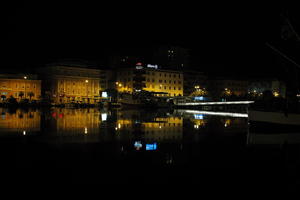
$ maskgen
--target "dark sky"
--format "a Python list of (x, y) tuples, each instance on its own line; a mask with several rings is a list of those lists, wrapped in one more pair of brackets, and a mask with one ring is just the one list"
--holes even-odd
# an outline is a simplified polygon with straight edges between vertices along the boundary
[(94, 60), (100, 63), (109, 55), (119, 51), (143, 54), (149, 52), (149, 48), (162, 44), (178, 44), (192, 49), (193, 65), (200, 69), (207, 64), (226, 67), (214, 68), (218, 70), (244, 71), (250, 68), (261, 69), (269, 59), (265, 52), (265, 41), (276, 40), (280, 33), (279, 22), (279, 15), (286, 6), (281, 4), (273, 4), (221, 3), (202, 4), (198, 2), (152, 1), (148, 3), (107, 1), (108, 3), (82, 1), (78, 2), (70, 1), (46, 1), (16, 2), (1, 6), (1, 30), (2, 67), (9, 66), (28, 67), (38, 65), (57, 58), (82, 58)]

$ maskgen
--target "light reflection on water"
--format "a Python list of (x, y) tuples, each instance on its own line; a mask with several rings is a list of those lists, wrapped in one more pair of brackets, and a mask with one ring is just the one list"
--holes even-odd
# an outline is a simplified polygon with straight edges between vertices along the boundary
[(136, 110), (100, 110), (95, 108), (83, 109), (54, 108), (49, 110), (31, 110), (33, 109), (23, 110), (19, 109), (15, 110), (11, 110), (4, 108), (0, 108), (1, 115), (0, 122), (0, 136), (28, 136), (51, 137), (53, 140), (56, 137), (65, 138), (65, 142), (87, 142), (97, 142), (102, 140), (107, 141), (112, 141), (133, 142), (137, 141), (150, 142), (180, 142), (185, 139), (191, 140), (197, 140), (202, 135), (216, 134), (222, 135), (239, 135), (247, 133), (247, 119), (238, 117), (231, 117), (202, 114), (195, 114), (188, 112), (172, 110), (158, 110), (154, 111)]

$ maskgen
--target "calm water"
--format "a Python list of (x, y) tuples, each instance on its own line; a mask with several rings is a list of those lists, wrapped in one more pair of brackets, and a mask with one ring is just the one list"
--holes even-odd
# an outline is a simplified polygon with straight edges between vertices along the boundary
[(2, 167), (10, 173), (4, 180), (8, 181), (33, 179), (39, 181), (52, 181), (80, 183), (197, 183), (218, 184), (225, 184), (228, 179), (237, 181), (256, 180), (258, 185), (281, 180), (279, 184), (288, 183), (296, 183), (299, 177), (297, 173), (300, 154), (299, 142), (299, 134), (257, 134), (249, 132), (249, 123), (244, 113), (237, 115), (187, 110), (119, 110), (77, 109), (56, 108), (48, 110), (12, 110), (0, 108), (1, 115), (0, 122), (0, 132)]

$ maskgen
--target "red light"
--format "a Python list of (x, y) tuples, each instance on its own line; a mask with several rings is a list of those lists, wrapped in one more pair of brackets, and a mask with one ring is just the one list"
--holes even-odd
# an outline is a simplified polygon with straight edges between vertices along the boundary
[(62, 118), (64, 116), (62, 112), (60, 115), (59, 113), (59, 118)]
[(53, 114), (52, 112), (52, 117), (55, 118), (57, 114), (56, 113), (55, 111)]
[(135, 65), (137, 66), (142, 66), (142, 62), (141, 64), (140, 62)]

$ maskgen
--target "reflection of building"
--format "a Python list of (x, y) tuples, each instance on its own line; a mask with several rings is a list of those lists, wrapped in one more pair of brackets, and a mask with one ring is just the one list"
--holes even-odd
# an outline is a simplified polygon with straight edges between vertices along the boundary
[(23, 98), (35, 100), (39, 99), (41, 95), (41, 81), (37, 80), (37, 76), (33, 75), (20, 75), (16, 74), (16, 75), (7, 74), (4, 74), (0, 75), (0, 86), (1, 100), (4, 100), (12, 96), (17, 99), (19, 100)]
[(101, 121), (100, 116), (100, 112), (96, 109), (54, 109), (51, 114), (52, 121), (56, 124), (52, 124), (52, 125), (57, 133), (63, 135), (83, 135), (98, 134), (99, 132), (99, 128)]
[(158, 92), (165, 93), (165, 96), (183, 96), (183, 75), (180, 71), (163, 70), (157, 69), (153, 66), (150, 65), (143, 68), (142, 64), (138, 64), (135, 69), (131, 68), (122, 69), (118, 70), (117, 75), (116, 87), (119, 92), (128, 92), (130, 93), (141, 90), (144, 90), (152, 92)]
[(43, 80), (43, 91), (45, 96), (50, 95), (50, 98), (56, 103), (63, 103), (78, 102), (93, 103), (99, 99), (101, 90), (105, 90), (107, 88), (101, 88), (100, 86), (106, 86), (105, 80), (100, 84), (100, 77), (105, 78), (101, 72), (101, 70), (88, 68), (84, 66), (73, 66), (61, 64), (53, 64), (40, 69), (39, 68), (39, 72), (42, 76)]
[(35, 132), (40, 131), (40, 123), (41, 117), (39, 112), (34, 111), (30, 111), (26, 112), (21, 110), (16, 110), (16, 112), (12, 113), (7, 110), (3, 108), (0, 108), (1, 115), (0, 120), (0, 133), (11, 132), (19, 132), (19, 133), (24, 135), (28, 133), (29, 132)]
[(255, 95), (259, 95), (260, 96), (265, 91), (270, 91), (275, 95), (273, 96), (278, 96), (285, 97), (286, 93), (286, 86), (284, 82), (274, 79), (265, 79), (263, 80), (253, 80), (249, 81), (248, 92)]
[[(166, 117), (156, 117), (149, 120), (141, 120), (139, 114), (140, 116), (142, 112), (139, 111), (139, 113), (130, 113), (132, 114), (122, 112), (118, 113), (118, 118), (115, 129), (116, 131), (120, 132), (119, 136), (122, 138), (134, 138), (134, 133), (138, 133), (135, 136), (146, 141), (153, 141), (160, 142), (158, 141), (180, 140), (182, 139), (183, 129), (183, 118), (170, 116), (170, 117), (164, 116)], [(125, 118), (127, 114), (129, 118)]]

